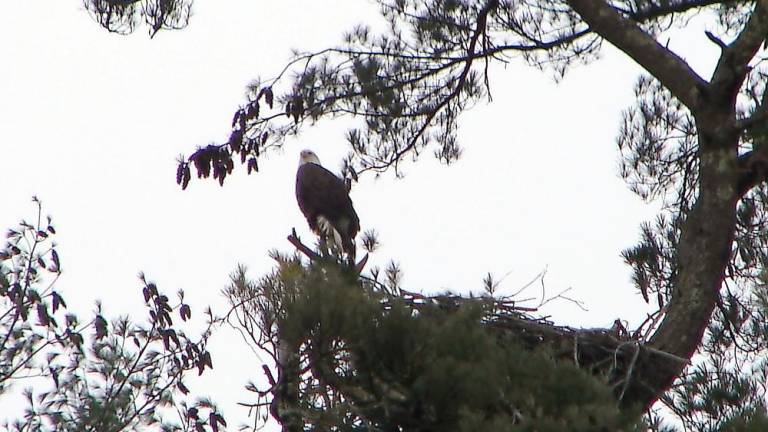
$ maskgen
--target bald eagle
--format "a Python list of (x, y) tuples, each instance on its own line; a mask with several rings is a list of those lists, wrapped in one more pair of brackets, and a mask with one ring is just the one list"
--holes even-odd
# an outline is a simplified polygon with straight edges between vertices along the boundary
[(328, 238), (332, 238), (337, 247), (347, 254), (349, 260), (354, 266), (355, 254), (355, 243), (354, 238), (359, 230), (359, 219), (353, 207), (345, 182), (334, 174), (320, 165), (319, 158), (312, 150), (303, 150), (300, 154), (300, 159), (296, 177), (296, 196), (299, 207), (306, 218), (311, 229), (317, 234)]

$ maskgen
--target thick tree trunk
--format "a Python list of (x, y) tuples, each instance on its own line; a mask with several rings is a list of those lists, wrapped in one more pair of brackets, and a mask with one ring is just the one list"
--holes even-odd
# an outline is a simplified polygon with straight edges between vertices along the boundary
[(279, 373), (277, 384), (277, 388), (272, 402), (271, 413), (282, 425), (281, 432), (298, 432), (303, 431), (304, 422), (301, 410), (299, 406), (299, 392), (300, 370), (298, 347), (281, 337), (277, 350), (277, 369)]
[[(700, 344), (718, 299), (726, 267), (730, 259), (736, 226), (736, 206), (739, 199), (738, 130), (732, 126), (734, 116), (731, 111), (717, 113), (701, 112), (696, 116), (699, 139), (699, 194), (697, 200), (682, 226), (678, 247), (677, 273), (670, 302), (667, 307), (666, 315), (648, 346), (689, 360)], [(670, 387), (686, 365), (679, 362), (669, 362), (654, 371), (656, 365), (649, 365), (641, 379), (646, 387), (644, 396), (640, 390), (638, 401), (647, 406), (654, 402), (663, 391)]]
[[(732, 244), (736, 227), (736, 205), (738, 198), (736, 189), (738, 173), (736, 166), (737, 156), (733, 138), (724, 138), (707, 144), (704, 132), (701, 136), (700, 188), (698, 198), (682, 226), (678, 247), (677, 274), (674, 283), (674, 289), (664, 318), (648, 345), (652, 348), (685, 359), (690, 359), (699, 346), (717, 302), (726, 266), (730, 259)], [(624, 404), (639, 404), (647, 408), (656, 401), (663, 392), (669, 388), (687, 365), (672, 357), (658, 357), (650, 362), (640, 362), (636, 375)]]
[(649, 407), (673, 384), (699, 346), (717, 303), (725, 269), (729, 261), (736, 228), (736, 207), (738, 201), (751, 185), (746, 185), (739, 167), (738, 147), (741, 130), (737, 125), (735, 105), (738, 93), (749, 70), (748, 64), (760, 47), (768, 26), (768, 0), (758, 0), (751, 16), (737, 37), (729, 44), (721, 43), (721, 56), (710, 81), (703, 80), (687, 63), (604, 0), (568, 0), (569, 4), (593, 30), (632, 58), (657, 79), (679, 100), (689, 108), (697, 121), (699, 171), (698, 196), (694, 205), (685, 216), (678, 243), (677, 260), (672, 293), (663, 320), (646, 347), (670, 355), (642, 355), (633, 367), (631, 384), (622, 395), (622, 404)]

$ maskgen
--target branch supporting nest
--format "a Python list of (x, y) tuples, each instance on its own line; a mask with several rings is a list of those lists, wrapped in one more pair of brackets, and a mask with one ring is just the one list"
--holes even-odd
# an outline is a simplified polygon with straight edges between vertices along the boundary
[[(635, 403), (640, 393), (649, 390), (645, 381), (648, 374), (653, 374), (669, 362), (685, 365), (691, 364), (688, 359), (652, 347), (645, 343), (641, 332), (618, 331), (614, 328), (592, 328), (582, 329), (556, 325), (548, 320), (530, 316), (527, 309), (516, 305), (508, 300), (498, 299), (491, 299), (494, 303), (483, 321), (488, 329), (515, 339), (532, 351), (544, 345), (550, 348), (555, 359), (572, 362), (577, 366), (593, 374), (605, 376), (615, 389), (615, 395), (620, 404), (630, 406)], [(416, 310), (429, 303), (443, 306), (447, 303), (457, 309), (461, 303), (480, 300), (455, 296), (429, 296), (402, 290), (400, 296)]]

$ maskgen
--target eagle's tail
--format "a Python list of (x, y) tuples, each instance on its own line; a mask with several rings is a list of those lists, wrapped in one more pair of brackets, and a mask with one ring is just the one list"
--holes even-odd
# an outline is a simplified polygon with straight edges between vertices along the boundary
[(354, 239), (348, 236), (344, 236), (331, 224), (329, 220), (321, 216), (318, 219), (318, 226), (323, 233), (328, 237), (332, 238), (335, 245), (339, 250), (345, 252), (349, 259), (354, 264), (355, 260), (356, 249)]
[(335, 244), (339, 250), (344, 250), (343, 240), (341, 235), (333, 226), (329, 220), (322, 216), (318, 216), (318, 227), (320, 228), (321, 232), (325, 234), (325, 236), (332, 238)]

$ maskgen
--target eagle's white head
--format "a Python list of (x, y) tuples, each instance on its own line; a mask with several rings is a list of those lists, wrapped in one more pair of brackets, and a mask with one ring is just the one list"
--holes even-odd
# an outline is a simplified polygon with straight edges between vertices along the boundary
[(319, 159), (315, 153), (312, 150), (306, 149), (301, 151), (299, 165), (303, 165), (307, 163), (313, 163), (321, 166)]

